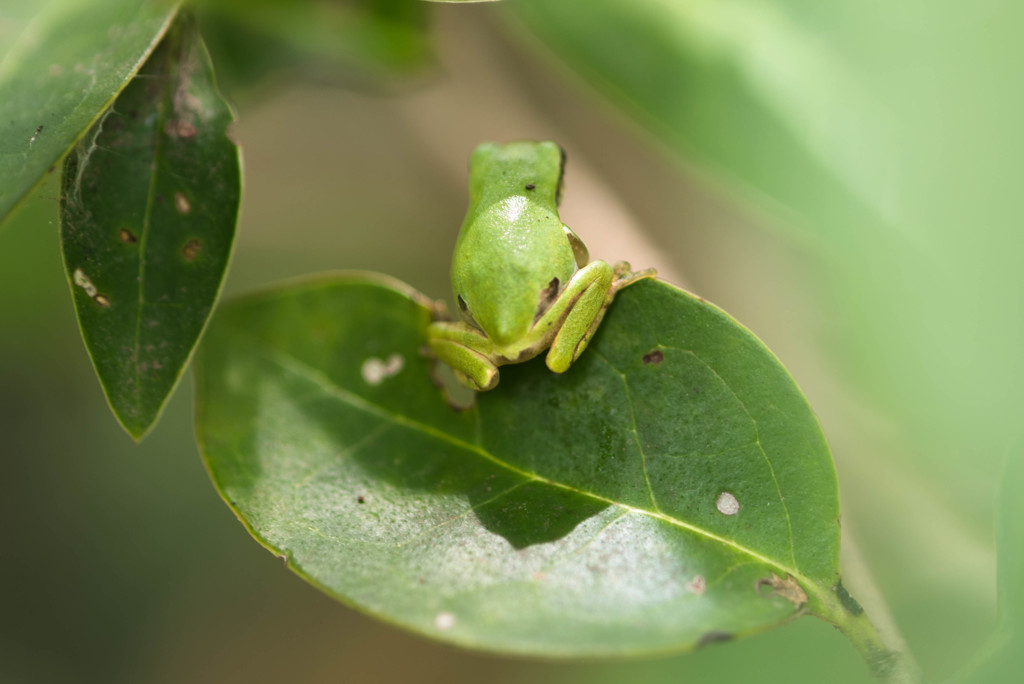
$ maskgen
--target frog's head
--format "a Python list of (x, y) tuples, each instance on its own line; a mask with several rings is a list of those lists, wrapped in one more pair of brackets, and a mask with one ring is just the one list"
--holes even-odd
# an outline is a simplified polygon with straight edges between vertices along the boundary
[(522, 192), (527, 184), (531, 185), (530, 195), (537, 200), (552, 203), (557, 207), (561, 196), (566, 155), (559, 144), (549, 141), (516, 141), (502, 144), (490, 142), (482, 143), (476, 147), (470, 159), (470, 198), (480, 198), (487, 194), (507, 195)]
[(478, 327), (498, 346), (519, 345), (535, 334), (532, 329), (539, 314), (547, 310), (558, 291), (572, 276), (577, 266), (574, 248), (558, 215), (556, 201), (561, 183), (564, 155), (560, 146), (552, 142), (524, 142), (503, 144), (485, 143), (476, 148), (471, 161), (470, 186), (470, 206), (457, 242), (452, 262), (452, 285), (463, 320)]

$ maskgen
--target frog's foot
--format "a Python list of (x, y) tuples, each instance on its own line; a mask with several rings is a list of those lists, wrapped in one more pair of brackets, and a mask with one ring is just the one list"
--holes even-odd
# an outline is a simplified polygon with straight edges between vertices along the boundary
[(613, 266), (614, 279), (611, 285), (611, 295), (625, 287), (639, 280), (647, 278), (654, 278), (657, 274), (656, 269), (652, 268), (643, 269), (642, 271), (633, 272), (629, 263), (625, 261), (620, 261)]
[(435, 357), (449, 365), (453, 369), (458, 380), (467, 388), (478, 391), (486, 391), (498, 385), (499, 373), (496, 365), (481, 347), (486, 345), (486, 340), (462, 323), (435, 322), (428, 327), (428, 344)]
[[(458, 370), (452, 369), (454, 375), (461, 385), (469, 389), (476, 391), (486, 391), (492, 389), (498, 384), (498, 372), (496, 371), (493, 376), (493, 380), (488, 378), (484, 378), (479, 381), (468, 375)], [(488, 386), (486, 383), (490, 383)]]
[(469, 389), (477, 391), (486, 391), (495, 387), (499, 380), (499, 372), (496, 366), (484, 355), (456, 342), (442, 339), (431, 339), (428, 344), (436, 357), (450, 366), (459, 382)]

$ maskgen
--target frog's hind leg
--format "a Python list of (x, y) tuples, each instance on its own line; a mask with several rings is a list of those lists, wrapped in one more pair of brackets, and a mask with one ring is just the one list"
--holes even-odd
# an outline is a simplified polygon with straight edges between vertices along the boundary
[(484, 354), (471, 347), (485, 343), (479, 335), (460, 324), (439, 322), (431, 324), (428, 336), (428, 343), (435, 357), (449, 365), (453, 370), (458, 380), (467, 388), (478, 391), (490, 390), (498, 384), (499, 374), (497, 366)]
[(554, 372), (565, 372), (586, 348), (599, 326), (616, 293), (623, 288), (641, 279), (655, 277), (657, 272), (652, 268), (633, 273), (628, 262), (619, 262), (613, 267), (602, 261), (595, 261), (576, 273), (563, 294), (572, 299), (574, 287), (582, 290), (573, 303), (563, 325), (554, 339), (546, 359), (547, 366)]
[(558, 373), (565, 372), (584, 350), (597, 329), (607, 308), (614, 296), (612, 284), (616, 276), (613, 268), (603, 261), (594, 261), (576, 273), (561, 296), (572, 298), (574, 289), (581, 290), (576, 297), (561, 327), (553, 340), (545, 361), (549, 369)]

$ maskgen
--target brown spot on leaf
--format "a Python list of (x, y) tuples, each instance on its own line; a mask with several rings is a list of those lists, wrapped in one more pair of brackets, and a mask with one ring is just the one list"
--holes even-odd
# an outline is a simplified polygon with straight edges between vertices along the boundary
[(181, 252), (183, 257), (189, 262), (194, 261), (201, 248), (201, 242), (197, 239), (191, 239), (183, 246)]
[(193, 137), (196, 133), (196, 128), (191, 122), (185, 119), (178, 119), (175, 126), (175, 133), (180, 138), (188, 138)]
[(110, 305), (110, 299), (105, 295), (101, 294), (97, 294), (93, 299), (97, 304), (101, 306), (106, 307)]
[(706, 581), (703, 575), (698, 574), (686, 585), (686, 589), (691, 593), (698, 595), (703, 595), (706, 590)]
[(781, 578), (773, 572), (770, 577), (758, 579), (755, 583), (755, 590), (762, 595), (766, 595), (763, 589), (766, 587), (770, 590), (767, 595), (773, 595), (778, 596), (787, 600), (794, 604), (797, 608), (801, 608), (806, 605), (808, 600), (805, 592), (799, 584), (791, 575), (787, 575), (785, 579)]
[(357, 503), (361, 504), (365, 503), (366, 499), (363, 495), (358, 495), (357, 498)]
[(660, 364), (664, 359), (663, 351), (655, 349), (643, 356), (642, 360), (644, 364)]
[(129, 244), (134, 244), (138, 242), (138, 238), (129, 230), (123, 227), (119, 232), (119, 238), (121, 242)]
[(697, 648), (702, 648), (713, 644), (725, 642), (733, 640), (736, 637), (731, 633), (720, 631), (710, 631), (702, 635), (697, 644)]

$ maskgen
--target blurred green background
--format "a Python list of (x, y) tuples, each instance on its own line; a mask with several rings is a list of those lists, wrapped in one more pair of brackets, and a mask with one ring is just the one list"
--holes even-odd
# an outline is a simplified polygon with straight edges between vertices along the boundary
[[(846, 583), (876, 617), (886, 604), (931, 681), (953, 674), (985, 640), (996, 619), (993, 503), (1002, 464), (1019, 434), (1022, 322), (1022, 225), (1019, 199), (1024, 132), (1019, 82), (1021, 10), (1006, 2), (926, 3), (643, 1), (663, 42), (693, 40), (700, 46), (680, 68), (680, 92), (699, 85), (713, 111), (682, 134), (593, 69), (585, 83), (586, 35), (613, 61), (634, 55), (629, 31), (605, 33), (596, 13), (574, 33), (531, 2), (389, 5), (414, 26), (423, 12), (431, 45), (379, 33), (355, 52), (330, 53), (330, 42), (297, 30), (282, 51), (263, 50), (259, 11), (243, 31), (213, 10), (204, 24), (225, 91), (240, 111), (235, 135), (243, 147), (247, 190), (226, 297), (286, 278), (333, 268), (388, 272), (436, 298), (448, 297), (447, 264), (465, 205), (466, 162), (479, 140), (554, 139), (568, 150), (564, 219), (586, 240), (594, 257), (657, 266), (664, 277), (721, 305), (759, 335), (789, 368), (817, 411), (834, 452), (842, 492)], [(56, 179), (49, 179), (0, 232), (0, 682), (476, 682), (864, 682), (870, 678), (853, 649), (827, 624), (808, 618), (762, 635), (672, 658), (631, 662), (535, 663), (463, 652), (402, 633), (334, 602), (305, 584), (249, 538), (208, 482), (194, 443), (187, 376), (152, 434), (136, 446), (113, 420), (82, 344), (59, 257)], [(797, 163), (809, 149), (870, 208), (847, 203)], [(0, 23), (0, 39), (17, 32), (17, 16)], [(865, 567), (885, 598), (873, 598)], [(615, 109), (601, 93), (627, 103)]]

